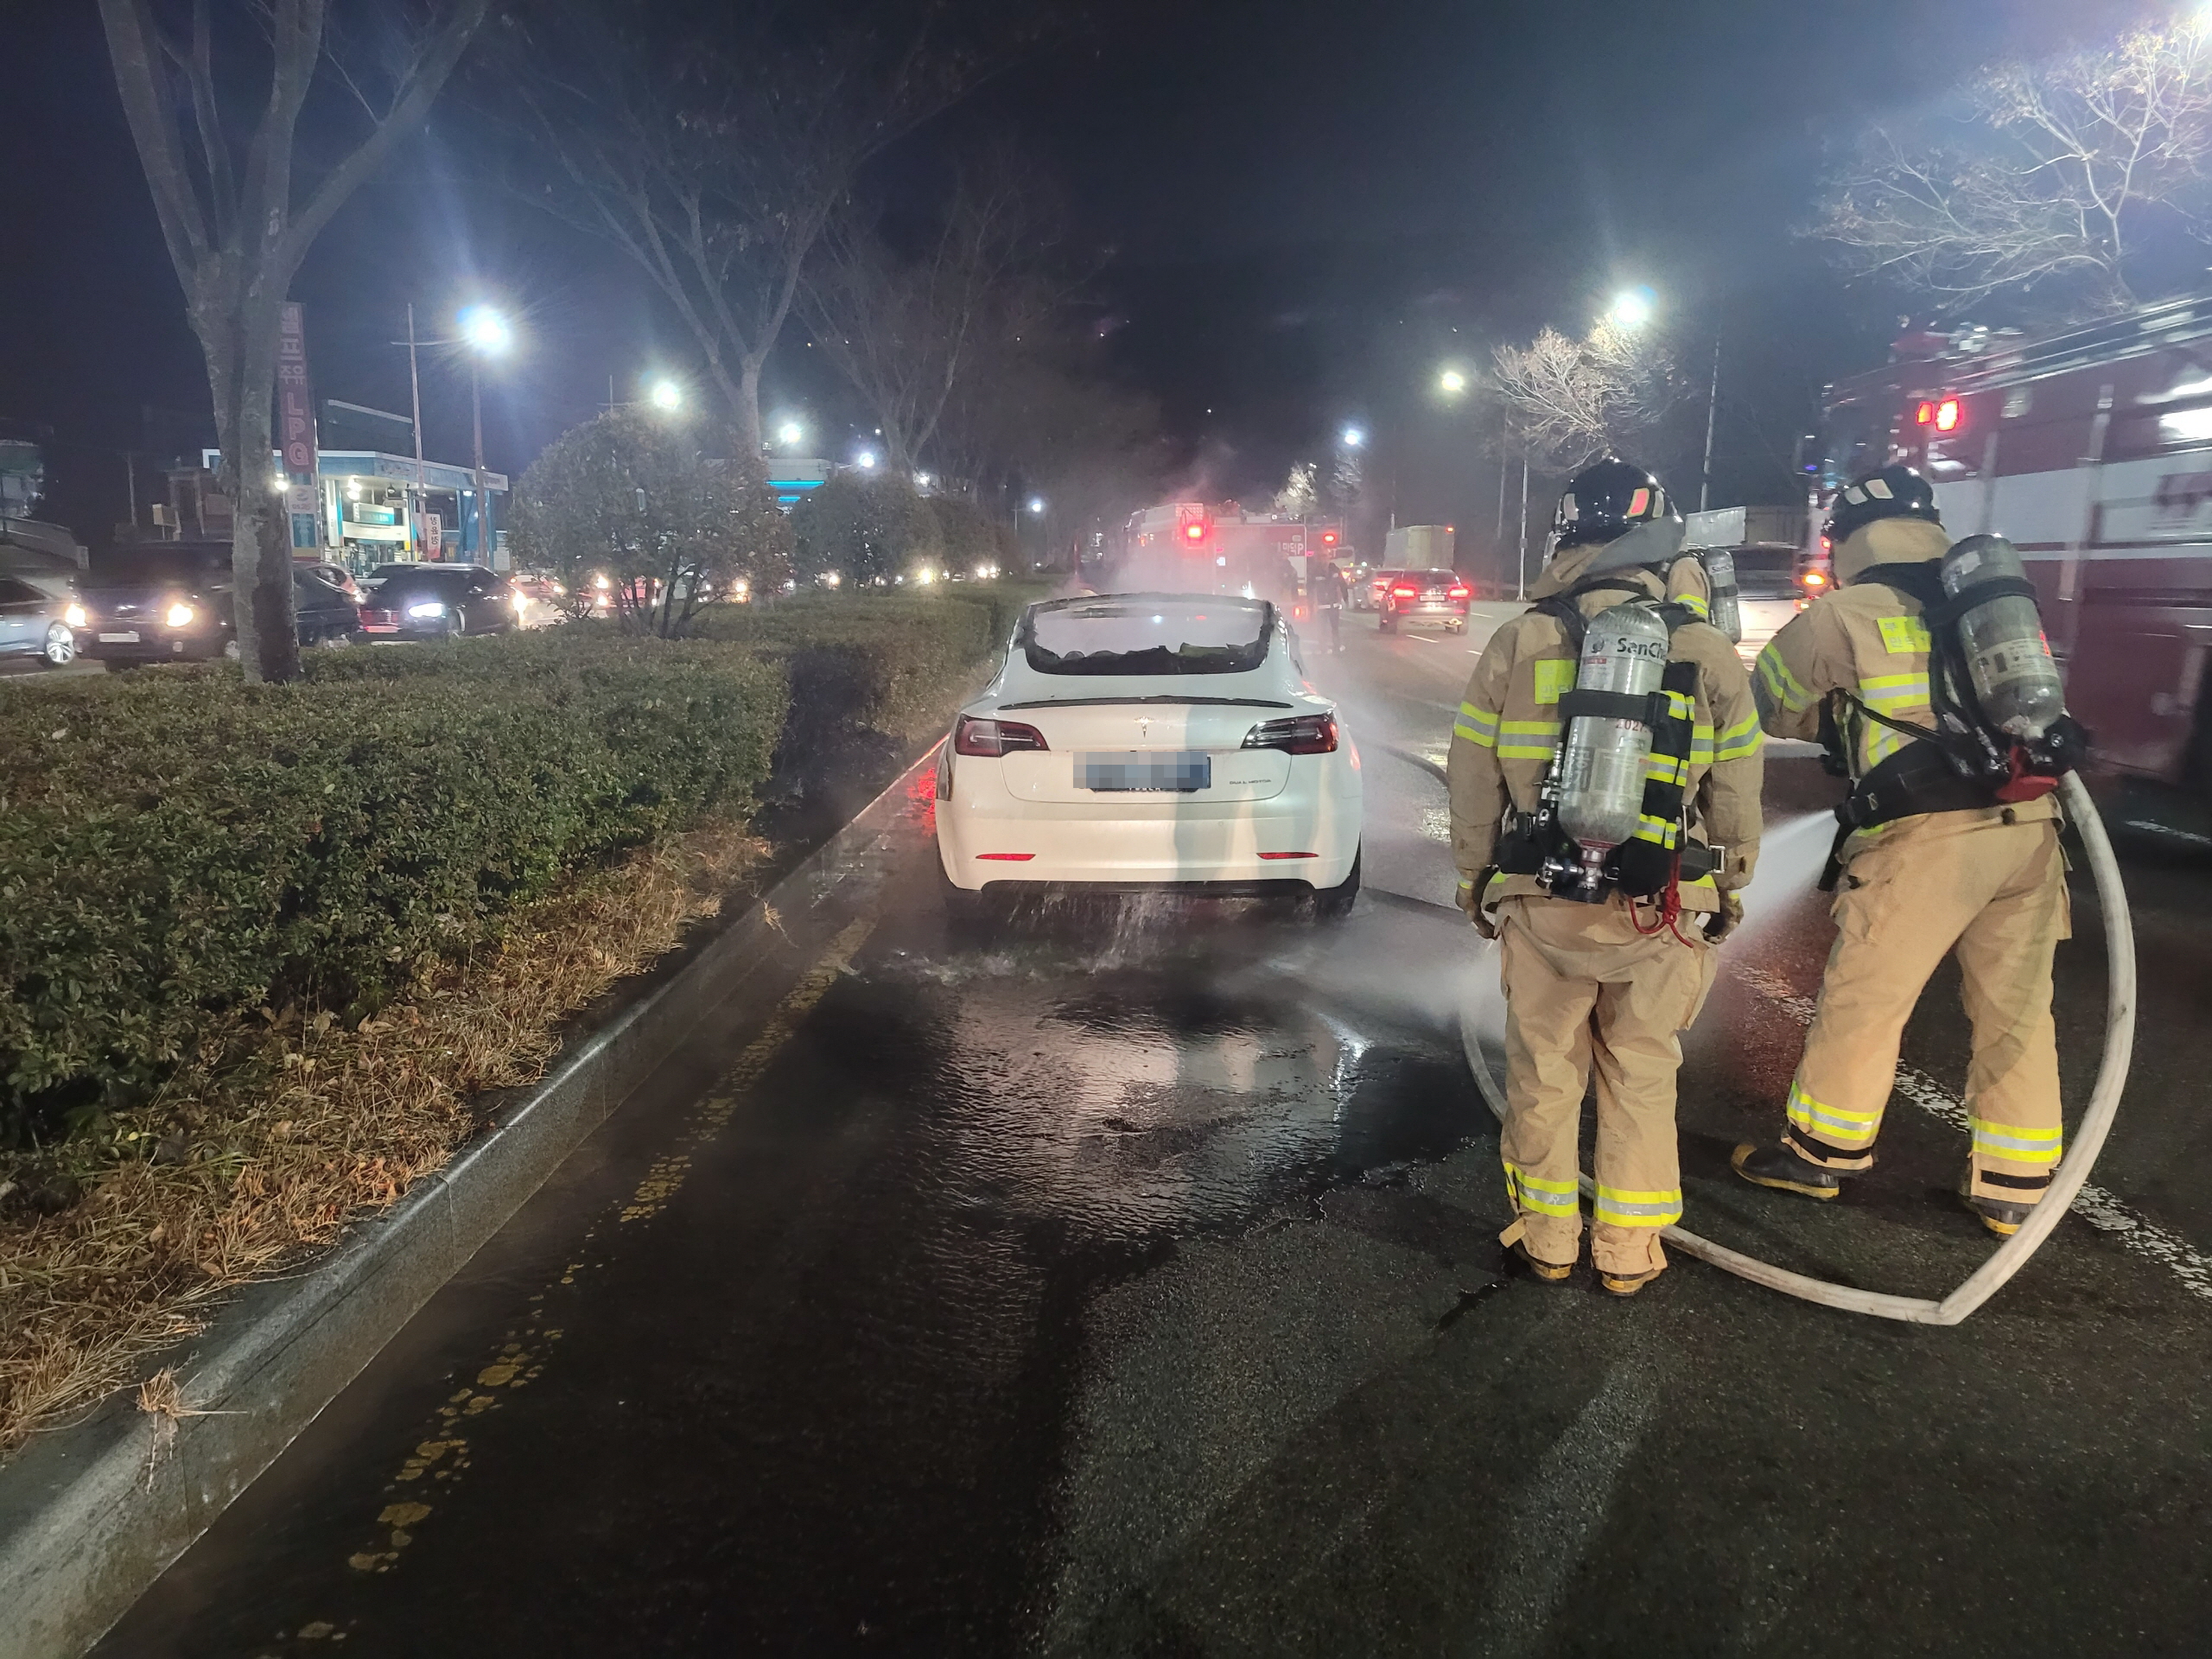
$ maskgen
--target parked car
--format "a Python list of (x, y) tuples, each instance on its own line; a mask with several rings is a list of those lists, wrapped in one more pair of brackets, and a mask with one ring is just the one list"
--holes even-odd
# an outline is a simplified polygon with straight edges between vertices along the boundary
[(941, 754), (936, 787), (938, 848), (955, 910), (987, 886), (1071, 883), (1112, 888), (1193, 887), (1229, 893), (1314, 897), (1325, 915), (1348, 911), (1359, 887), (1363, 790), (1356, 753), (1339, 726), (1335, 703), (1308, 688), (1280, 610), (1264, 600), (1129, 593), (1041, 602), (1027, 608), (998, 678), (960, 714)]
[(370, 574), (360, 613), (360, 631), (367, 639), (444, 639), (511, 631), (518, 626), (521, 608), (514, 588), (506, 579), (488, 569), (473, 564), (411, 563), (381, 565)]
[[(130, 545), (95, 556), (79, 598), (86, 620), (76, 631), (79, 652), (117, 670), (156, 662), (203, 660), (237, 654), (230, 543), (181, 541)], [(314, 577), (296, 563), (292, 573), (299, 644), (303, 647), (350, 643), (357, 625), (358, 609), (342, 592)]]
[(1449, 569), (1399, 572), (1389, 582), (1382, 595), (1378, 628), (1383, 632), (1396, 632), (1403, 623), (1439, 622), (1449, 632), (1460, 632), (1465, 628), (1471, 591), (1466, 582)]
[(353, 574), (345, 566), (328, 561), (300, 561), (298, 566), (305, 574), (339, 590), (358, 605), (361, 598), (361, 590)]
[(544, 627), (569, 620), (570, 612), (566, 605), (568, 588), (551, 575), (524, 575), (513, 577), (510, 582), (518, 597), (517, 615), (524, 627)]
[(35, 655), (49, 666), (63, 666), (73, 660), (77, 653), (76, 635), (72, 616), (81, 622), (85, 613), (73, 599), (55, 594), (13, 575), (0, 575), (0, 656)]

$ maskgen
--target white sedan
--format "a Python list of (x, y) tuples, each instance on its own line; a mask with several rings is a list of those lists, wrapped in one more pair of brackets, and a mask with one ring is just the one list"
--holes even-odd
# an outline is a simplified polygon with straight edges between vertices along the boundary
[(945, 879), (962, 895), (1000, 884), (1089, 884), (1128, 889), (1180, 884), (1230, 893), (1315, 893), (1325, 915), (1347, 912), (1359, 887), (1362, 785), (1358, 758), (1331, 702), (1306, 683), (1287, 620), (1270, 602), (1231, 597), (1131, 593), (1049, 601), (1027, 609), (997, 678), (961, 713), (940, 756), (936, 781), (938, 843)]

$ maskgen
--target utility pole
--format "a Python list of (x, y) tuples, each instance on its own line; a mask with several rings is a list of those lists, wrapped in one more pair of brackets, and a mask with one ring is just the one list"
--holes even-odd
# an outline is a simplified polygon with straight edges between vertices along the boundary
[(1707, 510), (1712, 469), (1717, 409), (1717, 396), (1721, 351), (1721, 335), (1717, 329), (1713, 347), (1700, 493), (1698, 505), (1700, 512)]
[(1528, 532), (1528, 506), (1529, 476), (1529, 461), (1524, 454), (1521, 480), (1518, 563), (1518, 579), (1516, 598), (1525, 601)]
[(474, 428), (474, 484), (477, 555), (485, 569), (493, 569), (487, 507), (480, 397), (480, 353), (471, 353), (472, 407)]
[(410, 506), (409, 527), (417, 558), (423, 556), (420, 543), (421, 516), (425, 510), (426, 474), (423, 438), (417, 347), (412, 303), (408, 302), (406, 308), (412, 407), (412, 424), (416, 473), (415, 498)]

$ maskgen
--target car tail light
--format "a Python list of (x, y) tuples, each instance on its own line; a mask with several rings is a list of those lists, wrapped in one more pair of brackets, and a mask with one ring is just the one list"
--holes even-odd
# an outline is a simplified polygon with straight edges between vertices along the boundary
[(1940, 431), (1950, 432), (1957, 429), (1961, 423), (1962, 408), (1956, 398), (1948, 398), (1937, 404), (1934, 416), (1934, 423)]
[(953, 747), (957, 753), (968, 756), (996, 757), (1019, 751), (1043, 751), (1049, 748), (1041, 734), (1032, 726), (1017, 722), (962, 716), (956, 728)]
[(1318, 853), (1308, 851), (1293, 852), (1261, 852), (1258, 856), (1264, 861), (1276, 861), (1318, 858)]
[(1465, 600), (1471, 597), (1471, 588), (1464, 584), (1456, 584), (1449, 589), (1449, 597), (1454, 600)]
[(1802, 585), (1808, 588), (1818, 590), (1827, 584), (1827, 577), (1823, 572), (1816, 569), (1808, 569), (1801, 578)]
[(1418, 591), (1414, 587), (1400, 585), (1393, 588), (1390, 591), (1394, 596), (1401, 598), (1418, 598)]
[(1292, 754), (1319, 754), (1336, 752), (1338, 746), (1338, 728), (1332, 713), (1266, 721), (1251, 728), (1241, 747), (1245, 749), (1274, 749)]
[(976, 855), (977, 860), (984, 861), (1029, 861), (1036, 855), (1033, 853), (982, 853)]

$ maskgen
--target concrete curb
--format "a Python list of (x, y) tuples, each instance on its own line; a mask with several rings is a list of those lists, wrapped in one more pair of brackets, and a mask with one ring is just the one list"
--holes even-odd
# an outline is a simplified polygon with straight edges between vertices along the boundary
[(856, 907), (874, 895), (893, 834), (920, 810), (917, 786), (934, 761), (933, 747), (761, 900), (626, 996), (607, 1021), (571, 1041), (543, 1082), (495, 1104), (493, 1128), (385, 1212), (351, 1227), (339, 1245), (293, 1276), (246, 1286), (182, 1351), (190, 1414), (175, 1422), (174, 1441), (156, 1460), (149, 1420), (124, 1392), (110, 1397), (83, 1422), (37, 1438), (0, 1471), (0, 1659), (48, 1659), (87, 1649), (550, 1175), (571, 1151), (753, 972), (787, 969), (795, 982), (807, 963), (790, 941), (823, 931), (826, 913)]

